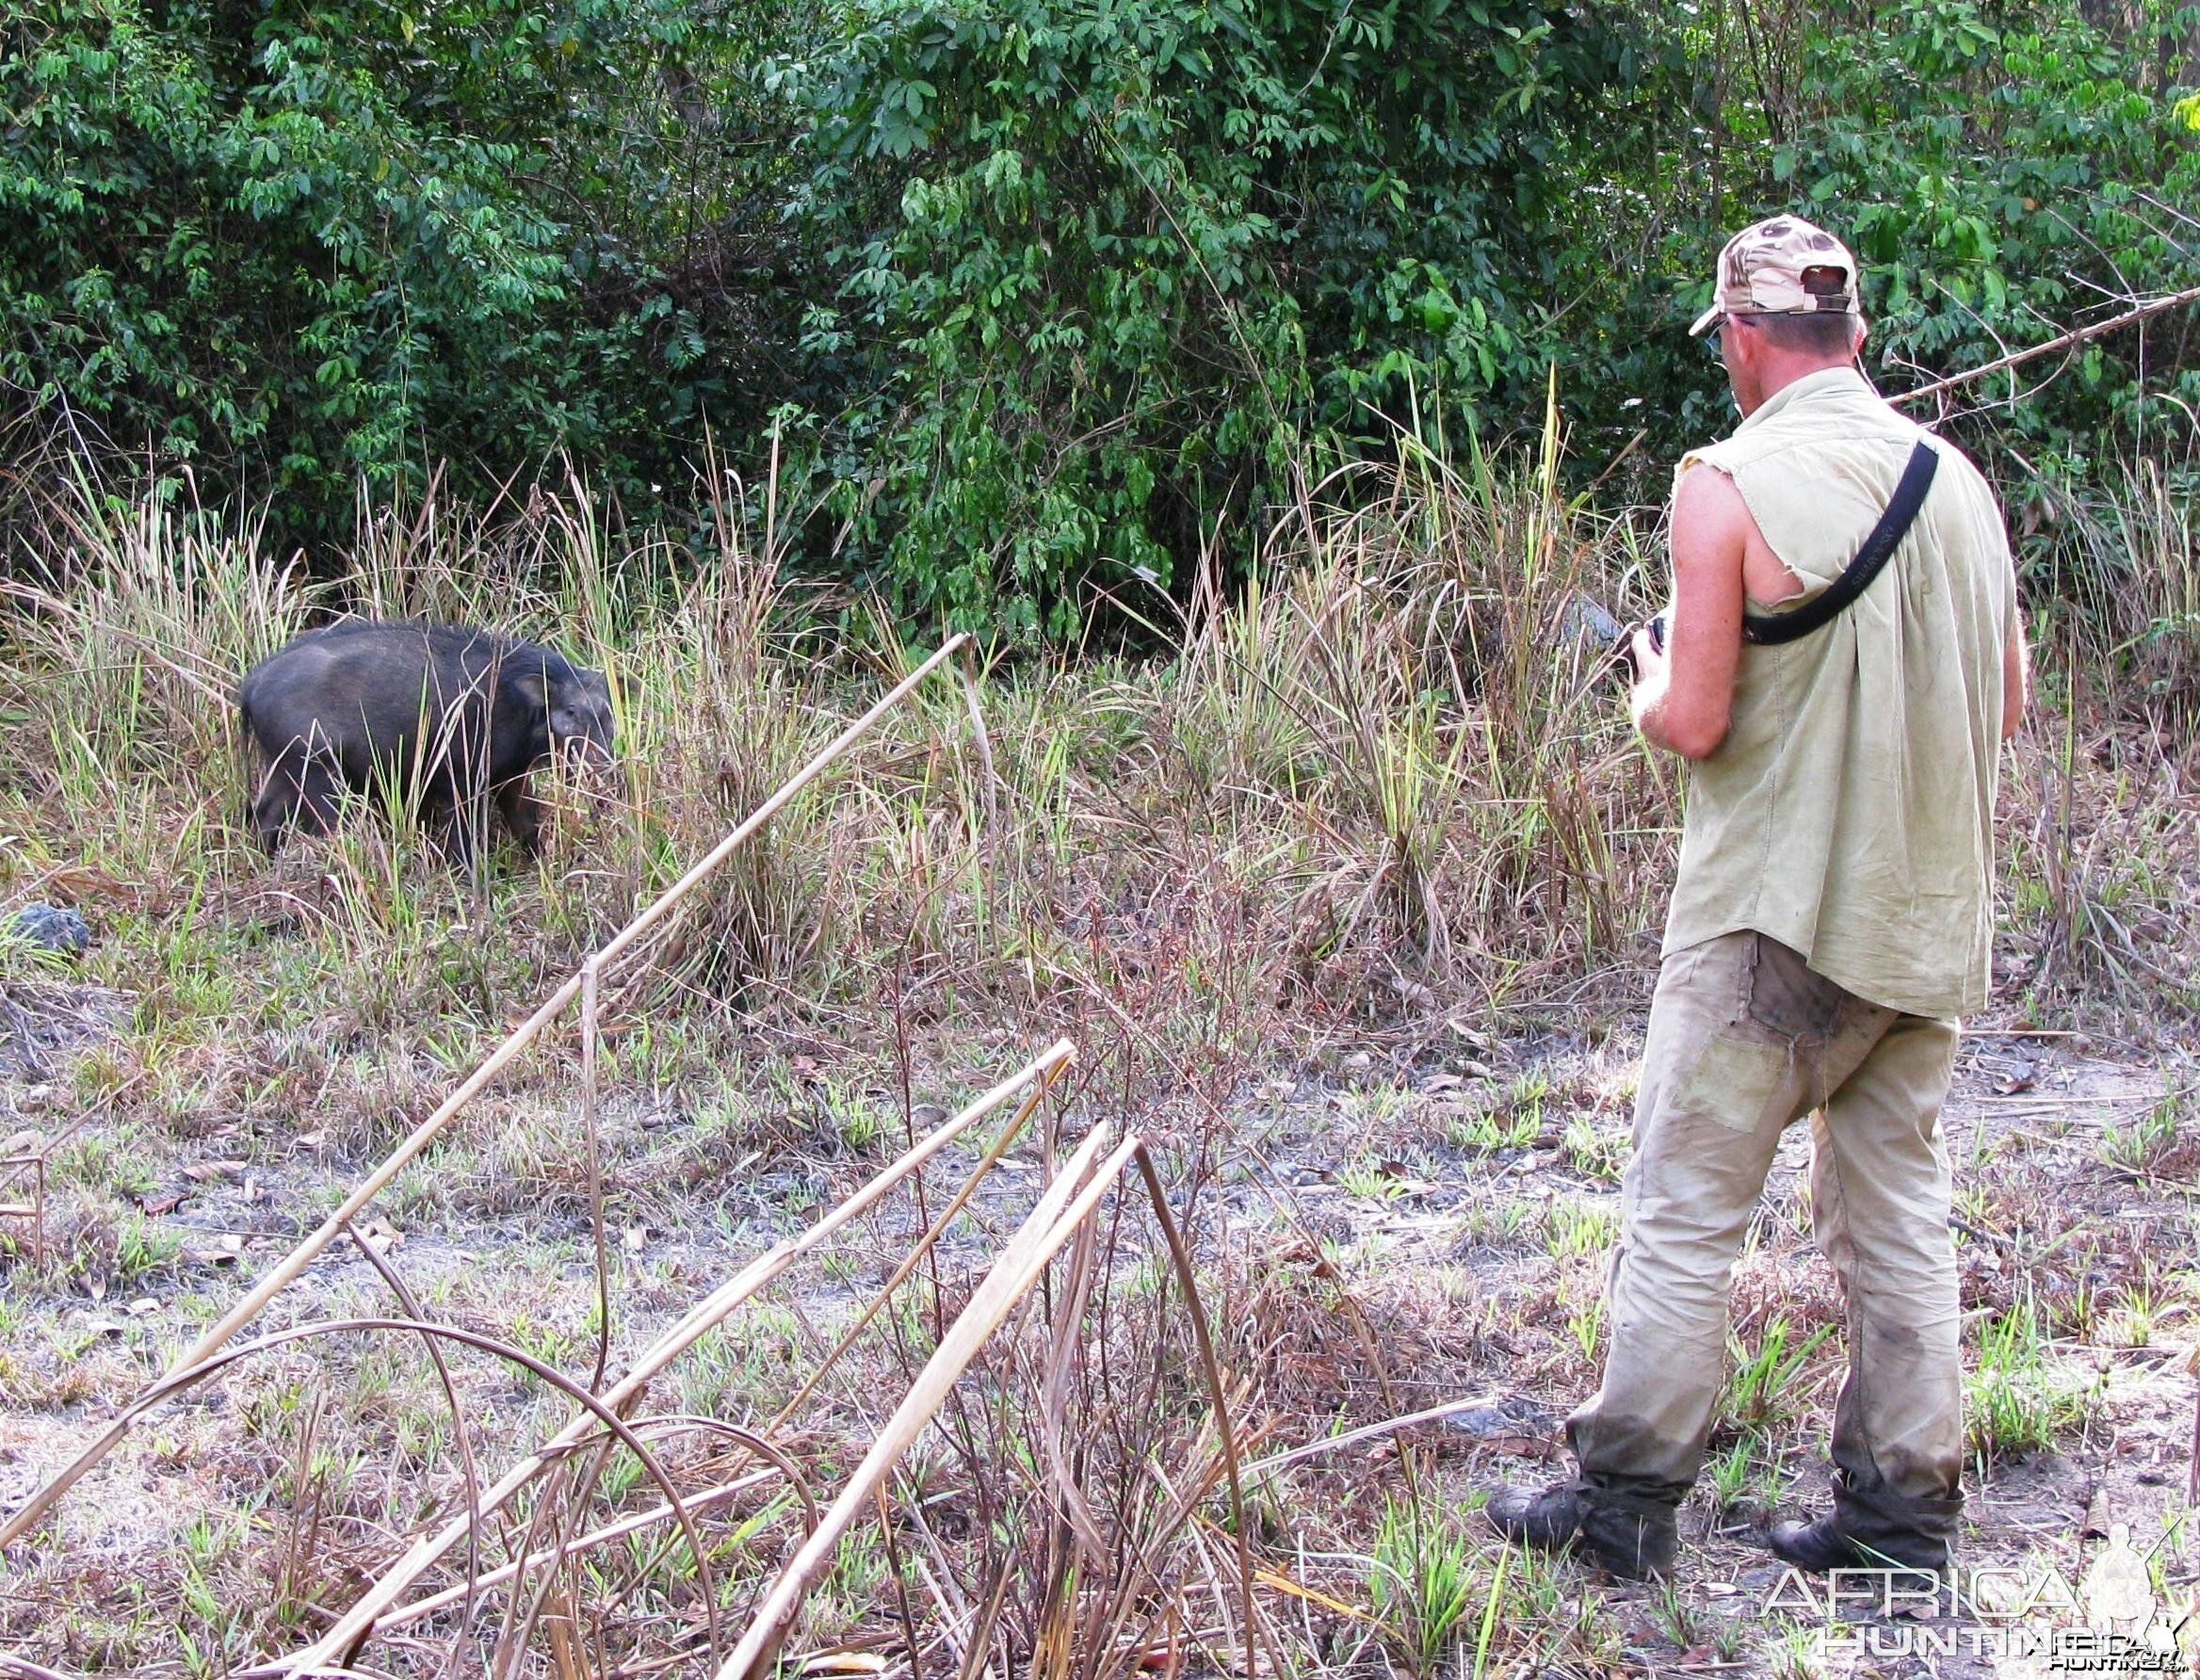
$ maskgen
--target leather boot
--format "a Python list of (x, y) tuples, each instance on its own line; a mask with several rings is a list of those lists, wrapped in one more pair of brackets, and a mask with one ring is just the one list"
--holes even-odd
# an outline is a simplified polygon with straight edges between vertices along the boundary
[(1485, 1509), (1490, 1521), (1503, 1537), (1542, 1551), (1574, 1550), (1620, 1576), (1636, 1580), (1671, 1572), (1678, 1535), (1674, 1507), (1568, 1480), (1543, 1489), (1507, 1488), (1493, 1495)]
[(1890, 1571), (1890, 1588), (1905, 1594), (1939, 1590), (1949, 1559), (1947, 1549), (1913, 1536), (1882, 1536), (1901, 1549), (1893, 1552), (1856, 1538), (1842, 1527), (1837, 1515), (1826, 1515), (1812, 1521), (1784, 1520), (1773, 1522), (1767, 1536), (1771, 1551), (1782, 1561), (1811, 1574), (1826, 1574), (1837, 1571)]
[(1787, 1519), (1772, 1522), (1768, 1533), (1769, 1545), (1775, 1557), (1796, 1568), (1816, 1574), (1870, 1566), (1862, 1550), (1836, 1527), (1831, 1515), (1811, 1520)]

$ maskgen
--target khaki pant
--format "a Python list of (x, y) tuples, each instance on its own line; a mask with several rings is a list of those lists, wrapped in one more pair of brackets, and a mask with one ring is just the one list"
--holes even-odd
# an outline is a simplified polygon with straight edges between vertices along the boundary
[(1625, 1177), (1624, 1221), (1607, 1288), (1608, 1357), (1601, 1388), (1567, 1423), (1585, 1491), (1676, 1505), (1697, 1478), (1727, 1365), (1728, 1295), (1734, 1263), (1785, 1127), (1813, 1114), (1812, 1206), (1816, 1242), (1836, 1270), (1846, 1303), (1849, 1364), (1833, 1427), (1836, 1526), (1901, 1561), (1939, 1567), (1955, 1525), (1963, 1448), (1957, 1274), (1949, 1229), (1950, 1174), (1937, 1117), (1951, 1080), (1956, 1026), (1868, 1004), (1814, 973), (1787, 945), (1749, 931), (1718, 937), (1666, 958), (1654, 998), (1634, 1118), (1634, 1151)]

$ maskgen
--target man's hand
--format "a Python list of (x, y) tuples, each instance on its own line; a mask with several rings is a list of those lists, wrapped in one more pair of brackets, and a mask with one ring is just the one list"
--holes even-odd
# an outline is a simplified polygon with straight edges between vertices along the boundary
[(1638, 631), (1631, 646), (1637, 675), (1630, 705), (1641, 733), (1654, 744), (1694, 760), (1709, 756), (1723, 740), (1730, 721), (1734, 681), (1739, 664), (1745, 590), (1744, 566), (1752, 541), (1763, 543), (1739, 491), (1723, 472), (1700, 466), (1683, 474), (1676, 489), (1671, 537), (1674, 590), (1663, 654), (1651, 647), (1646, 628)]
[(2003, 671), (2003, 705), (2001, 738), (2006, 742), (2014, 737), (2026, 714), (2030, 689), (2029, 654), (2023, 630), (2021, 614), (2014, 614), (2004, 650)]
[(1652, 733), (1654, 719), (1658, 716), (1668, 688), (1670, 670), (1667, 647), (1653, 643), (1646, 622), (1634, 629), (1627, 650), (1631, 674), (1630, 711), (1637, 727), (1654, 745), (1666, 745)]

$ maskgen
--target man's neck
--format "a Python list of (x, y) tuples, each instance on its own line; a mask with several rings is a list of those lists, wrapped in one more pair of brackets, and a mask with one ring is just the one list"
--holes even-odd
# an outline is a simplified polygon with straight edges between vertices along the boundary
[(1831, 371), (1852, 369), (1855, 365), (1852, 359), (1826, 360), (1782, 356), (1766, 366), (1758, 400), (1750, 411), (1753, 414), (1792, 385), (1806, 378)]

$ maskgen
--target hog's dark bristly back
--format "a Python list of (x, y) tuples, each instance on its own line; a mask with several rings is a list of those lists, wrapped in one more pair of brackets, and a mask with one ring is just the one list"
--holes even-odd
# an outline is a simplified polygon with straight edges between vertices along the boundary
[(268, 775), (251, 814), (255, 832), (272, 848), (294, 824), (326, 832), (346, 788), (367, 794), (380, 783), (400, 788), (424, 815), (444, 826), (461, 856), (470, 857), (483, 835), (492, 804), (525, 849), (534, 849), (540, 815), (524, 783), (559, 747), (608, 763), (613, 746), (612, 710), (607, 679), (539, 645), (472, 627), (353, 619), (304, 634), (255, 667), (242, 681), (239, 699), (244, 726), (267, 761)]

